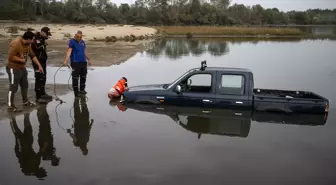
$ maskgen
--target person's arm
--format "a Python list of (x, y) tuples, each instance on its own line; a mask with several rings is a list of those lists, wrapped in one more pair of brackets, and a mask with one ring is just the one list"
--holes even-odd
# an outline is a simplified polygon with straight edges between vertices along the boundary
[(25, 59), (23, 57), (21, 58), (17, 56), (18, 50), (18, 46), (16, 44), (12, 43), (9, 47), (8, 58), (9, 61), (12, 61), (20, 63), (25, 63)]
[(42, 73), (43, 73), (43, 69), (41, 65), (36, 56), (35, 55), (32, 59), (33, 63), (34, 63), (38, 66), (38, 70)]
[(68, 46), (68, 48), (65, 59), (63, 63), (64, 66), (67, 66), (68, 64), (69, 59), (72, 51), (73, 45), (73, 40), (70, 40)]
[(31, 47), (35, 53), (35, 55), (37, 51), (40, 51), (44, 49), (44, 45), (43, 42), (42, 42), (38, 39), (37, 39), (32, 43)]
[(31, 59), (33, 62), (34, 63), (38, 66), (38, 68), (39, 72), (43, 73), (43, 69), (35, 54), (32, 50), (31, 46), (29, 46), (28, 50), (28, 54)]
[(63, 63), (66, 67), (68, 64), (69, 59), (72, 51), (72, 48), (68, 48), (65, 59)]

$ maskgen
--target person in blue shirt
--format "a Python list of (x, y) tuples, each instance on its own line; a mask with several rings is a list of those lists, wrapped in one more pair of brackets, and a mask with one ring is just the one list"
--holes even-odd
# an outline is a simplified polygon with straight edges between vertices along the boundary
[[(82, 39), (82, 33), (81, 31), (77, 31), (74, 38), (69, 40), (68, 45), (68, 49), (65, 60), (64, 61), (64, 66), (68, 66), (68, 62), (70, 57), (70, 63), (72, 70), (72, 86), (74, 91), (75, 97), (79, 97), (81, 95), (85, 95), (86, 93), (85, 89), (86, 87), (87, 65), (91, 65), (91, 63), (87, 53), (86, 46), (85, 42)], [(80, 81), (79, 88), (78, 85), (78, 81)]]

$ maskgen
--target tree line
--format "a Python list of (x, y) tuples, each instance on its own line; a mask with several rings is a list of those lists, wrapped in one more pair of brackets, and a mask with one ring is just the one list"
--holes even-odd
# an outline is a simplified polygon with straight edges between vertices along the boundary
[(230, 0), (136, 0), (134, 4), (123, 3), (118, 6), (108, 0), (63, 0), (59, 1), (53, 0), (0, 0), (0, 20), (7, 20), (34, 21), (45, 21), (57, 23), (92, 23), (123, 24), (146, 25), (240, 25), (256, 25), (260, 26), (267, 25), (289, 25), (293, 24), (298, 25), (327, 25), (336, 24), (336, 9), (311, 9), (304, 11), (293, 11), (285, 12), (281, 11), (276, 8), (264, 8), (259, 4), (252, 6), (246, 6), (242, 4), (230, 4)]

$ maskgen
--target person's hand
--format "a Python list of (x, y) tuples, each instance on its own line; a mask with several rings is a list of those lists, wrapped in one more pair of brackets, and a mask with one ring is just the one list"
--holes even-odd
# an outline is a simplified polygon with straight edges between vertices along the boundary
[(38, 69), (38, 70), (40, 73), (44, 73), (44, 71), (42, 67), (40, 65)]
[(63, 66), (68, 66), (67, 61), (64, 61), (63, 64)]
[(91, 66), (92, 65), (90, 60), (88, 60), (88, 65)]
[(23, 57), (19, 60), (23, 63), (26, 63), (26, 61), (24, 57)]

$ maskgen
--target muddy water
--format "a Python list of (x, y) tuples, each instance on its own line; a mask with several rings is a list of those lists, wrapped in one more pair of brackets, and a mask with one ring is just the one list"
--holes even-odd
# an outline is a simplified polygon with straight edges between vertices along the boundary
[[(336, 77), (335, 54), (336, 41), (260, 42), (188, 41), (172, 40), (157, 43), (154, 48), (143, 53), (139, 53), (123, 64), (91, 71), (88, 76), (87, 89), (87, 100), (74, 100), (72, 92), (61, 97), (66, 103), (51, 102), (47, 107), (1, 121), (0, 128), (1, 171), (0, 176), (0, 184), (156, 184), (281, 184), (335, 184), (336, 154), (335, 142), (336, 120), (335, 114), (336, 88), (333, 81)], [(125, 76), (129, 79), (129, 85), (171, 82), (190, 68), (199, 66), (201, 60), (207, 60), (208, 66), (235, 67), (250, 68), (254, 73), (255, 87), (268, 88), (309, 90), (331, 99), (331, 107), (327, 123), (323, 125), (281, 124), (281, 118), (268, 115), (268, 119), (278, 119), (278, 124), (251, 120), (248, 112), (241, 113), (242, 117), (232, 117), (231, 112), (220, 112), (215, 116), (205, 118), (196, 110), (190, 112), (197, 114), (188, 117), (188, 110), (179, 110), (186, 115), (173, 115), (166, 110), (153, 110), (162, 114), (151, 113), (152, 109), (139, 108), (142, 112), (128, 107), (126, 111), (120, 107), (109, 104), (106, 92), (120, 77)], [(306, 118), (313, 123), (315, 118)], [(63, 83), (67, 78), (59, 77)], [(293, 118), (292, 123), (301, 118)]]

